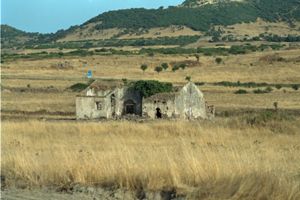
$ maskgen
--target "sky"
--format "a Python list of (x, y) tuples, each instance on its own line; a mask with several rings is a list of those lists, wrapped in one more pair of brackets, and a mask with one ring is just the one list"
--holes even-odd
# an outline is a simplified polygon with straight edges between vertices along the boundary
[(183, 2), (183, 0), (1, 0), (1, 24), (7, 24), (24, 31), (31, 32), (49, 33), (54, 32), (60, 29), (66, 29), (73, 25), (79, 25), (92, 18), (106, 11), (129, 8), (157, 8), (161, 6), (167, 7), (177, 5)]

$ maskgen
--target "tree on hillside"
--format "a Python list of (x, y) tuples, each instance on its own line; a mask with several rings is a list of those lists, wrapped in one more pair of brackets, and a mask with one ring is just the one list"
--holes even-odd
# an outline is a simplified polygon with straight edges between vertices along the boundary
[(148, 66), (146, 64), (142, 64), (140, 67), (143, 72), (143, 73), (147, 70)]
[(169, 66), (168, 63), (164, 63), (161, 65), (164, 70), (167, 70)]
[(155, 71), (158, 73), (159, 73), (164, 69), (160, 66), (156, 66), (158, 67), (155, 67)]
[(185, 80), (189, 81), (190, 83), (191, 79), (191, 76), (186, 76)]

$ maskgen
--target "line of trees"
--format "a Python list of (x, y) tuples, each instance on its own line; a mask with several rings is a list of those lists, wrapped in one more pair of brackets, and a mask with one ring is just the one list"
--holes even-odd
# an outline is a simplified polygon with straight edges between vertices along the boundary
[[(158, 73), (158, 74), (163, 71), (168, 71), (166, 70), (170, 68), (168, 67), (170, 67), (168, 63), (163, 63), (159, 66), (156, 66), (154, 69), (154, 71)], [(171, 72), (174, 72), (180, 69), (184, 70), (187, 66), (185, 63), (179, 63), (181, 64), (176, 64), (172, 66), (171, 70), (173, 71)], [(142, 64), (140, 67), (140, 68), (143, 72), (144, 74), (147, 69), (148, 69), (148, 65), (146, 64)]]

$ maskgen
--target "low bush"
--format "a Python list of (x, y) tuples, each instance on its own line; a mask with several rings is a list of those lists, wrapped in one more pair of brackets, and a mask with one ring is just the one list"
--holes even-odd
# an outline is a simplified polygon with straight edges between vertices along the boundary
[(219, 64), (222, 62), (222, 58), (218, 57), (215, 59), (215, 61), (218, 65)]
[(252, 91), (254, 92), (252, 93), (257, 94), (262, 94), (267, 93), (265, 90), (257, 89)]
[(178, 70), (180, 68), (178, 67), (180, 66), (176, 65), (172, 67), (172, 71), (174, 72)]
[(259, 89), (253, 90), (253, 93), (256, 94), (263, 94), (272, 92), (273, 89), (270, 87), (268, 87), (264, 89)]
[(205, 82), (194, 82), (195, 85), (200, 86), (205, 85)]
[(240, 89), (236, 91), (235, 90), (234, 94), (247, 94), (248, 92), (246, 90)]
[(245, 87), (249, 88), (260, 87), (268, 86), (268, 84), (267, 83), (263, 83), (247, 82), (243, 83), (239, 81), (235, 82), (224, 81), (215, 83), (213, 84), (215, 85), (230, 87)]
[(74, 92), (80, 92), (87, 88), (89, 85), (90, 84), (80, 83), (75, 83), (77, 84), (72, 84), (74, 85), (70, 86), (69, 90), (70, 89)]
[(299, 89), (299, 85), (295, 84), (296, 85), (292, 85), (292, 88), (297, 91)]
[(183, 71), (186, 67), (186, 64), (182, 63), (179, 65), (179, 69), (180, 67)]
[(280, 90), (282, 87), (282, 85), (278, 84), (275, 85), (276, 89)]

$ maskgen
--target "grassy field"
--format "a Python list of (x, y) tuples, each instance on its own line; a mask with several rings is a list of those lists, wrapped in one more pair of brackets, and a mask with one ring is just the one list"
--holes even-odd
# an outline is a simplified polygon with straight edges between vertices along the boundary
[[(215, 61), (216, 57), (210, 56), (200, 56), (200, 63), (195, 66), (173, 72), (169, 69), (159, 74), (153, 70), (155, 67), (164, 63), (188, 61), (196, 61), (195, 55), (155, 55), (154, 57), (143, 55), (120, 55), (100, 56), (74, 57), (55, 59), (31, 60), (32, 59), (19, 60), (2, 64), (2, 76), (28, 76), (36, 78), (47, 77), (54, 79), (58, 77), (64, 77), (81, 78), (85, 77), (88, 70), (93, 70), (95, 78), (103, 78), (120, 79), (124, 78), (131, 79), (154, 79), (172, 82), (184, 82), (186, 76), (192, 76), (192, 81), (207, 82), (230, 81), (238, 81), (246, 82), (251, 81), (258, 82), (281, 83), (296, 83), (300, 81), (299, 49), (291, 49), (293, 50), (269, 51), (250, 53), (243, 55), (238, 55), (220, 56), (222, 59), (222, 63), (218, 64)], [(269, 62), (261, 60), (266, 56), (274, 55), (275, 53), (286, 60), (282, 61)], [(143, 64), (147, 64), (148, 68), (144, 74), (139, 67)], [(68, 67), (57, 67), (57, 64), (68, 62)]]
[[(216, 57), (200, 55), (200, 61), (197, 65), (173, 72), (169, 69), (158, 74), (154, 70), (155, 66), (165, 63), (188, 61), (196, 61), (195, 55), (116, 55), (75, 57), (48, 59), (19, 59), (1, 64), (2, 77), (1, 84), (1, 108), (2, 132), (1, 159), (2, 175), (8, 188), (37, 188), (42, 187), (69, 188), (74, 184), (107, 188), (121, 188), (137, 191), (172, 191), (189, 199), (286, 199), (295, 200), (300, 198), (300, 145), (300, 92), (284, 84), (300, 84), (299, 49), (288, 48), (278, 51), (269, 50), (241, 55), (219, 56), (223, 59), (219, 65), (215, 61)], [(143, 123), (124, 121), (91, 122), (73, 121), (75, 117), (75, 97), (81, 93), (69, 90), (74, 83), (87, 83), (86, 74), (87, 70), (93, 70), (95, 79), (121, 79), (125, 78), (129, 80), (152, 79), (171, 82), (176, 85), (185, 83), (186, 76), (191, 76), (194, 82), (206, 82), (199, 86), (209, 104), (215, 105), (217, 117), (212, 121), (147, 121)], [(264, 90), (267, 86), (250, 88), (242, 87), (230, 87), (213, 84), (220, 81), (265, 83), (272, 84), (272, 92), (264, 94), (253, 94), (254, 89)], [(264, 59), (275, 54), (284, 59), (269, 62)], [(145, 73), (141, 72), (140, 65), (145, 63), (149, 66)], [(248, 94), (234, 94), (239, 89), (247, 90)], [(279, 111), (274, 112), (274, 102), (278, 103)], [(282, 84), (282, 88), (274, 88), (276, 84)], [(57, 67), (67, 63), (65, 67)]]
[(50, 122), (30, 121), (22, 122), (6, 121), (2, 123), (2, 131), (6, 134), (2, 135), (2, 171), (7, 180), (6, 184), (11, 186), (21, 184), (29, 186), (44, 186), (48, 185), (65, 186), (74, 183), (85, 185), (108, 187), (112, 186), (132, 189), (155, 190), (160, 190), (164, 188), (174, 188), (178, 194), (187, 194), (196, 199), (300, 199), (299, 162), (300, 158), (299, 133), (299, 119), (283, 121), (278, 126), (282, 128), (282, 133), (274, 132), (269, 128), (278, 123), (271, 120), (264, 126), (246, 126), (242, 120), (233, 118), (229, 120), (219, 120), (215, 122), (175, 122), (165, 121), (144, 123), (122, 122), (89, 123), (79, 122)]

